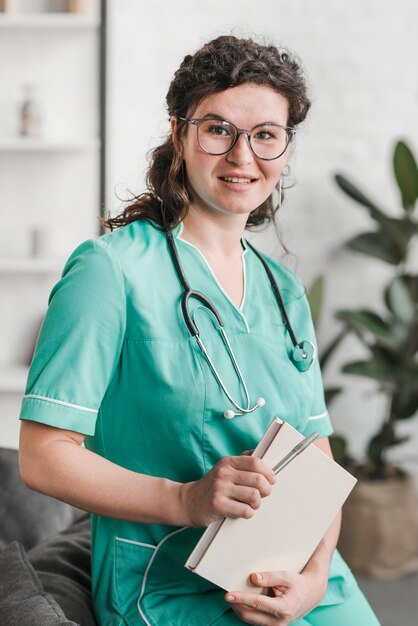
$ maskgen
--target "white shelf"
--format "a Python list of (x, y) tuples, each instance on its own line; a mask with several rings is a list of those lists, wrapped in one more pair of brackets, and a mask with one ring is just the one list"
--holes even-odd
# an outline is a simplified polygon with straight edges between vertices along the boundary
[(0, 274), (52, 274), (50, 275), (61, 273), (65, 263), (65, 259), (47, 258), (0, 258)]
[(54, 30), (58, 28), (63, 30), (92, 29), (98, 28), (100, 24), (100, 19), (94, 16), (81, 15), (66, 13), (19, 14), (14, 14), (0, 13), (0, 29), (49, 29)]
[(93, 152), (99, 150), (101, 142), (97, 139), (86, 141), (57, 140), (26, 137), (17, 137), (10, 139), (0, 139), (0, 152), (45, 152), (49, 153), (58, 152)]
[(29, 368), (26, 366), (4, 366), (0, 366), (0, 393), (23, 393), (25, 389)]

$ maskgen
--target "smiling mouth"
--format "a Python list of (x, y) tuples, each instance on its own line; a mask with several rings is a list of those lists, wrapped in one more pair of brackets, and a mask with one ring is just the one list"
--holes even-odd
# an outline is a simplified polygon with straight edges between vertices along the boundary
[(237, 177), (226, 176), (222, 177), (221, 175), (220, 179), (226, 182), (235, 183), (245, 184), (249, 184), (254, 182), (257, 180), (256, 179)]

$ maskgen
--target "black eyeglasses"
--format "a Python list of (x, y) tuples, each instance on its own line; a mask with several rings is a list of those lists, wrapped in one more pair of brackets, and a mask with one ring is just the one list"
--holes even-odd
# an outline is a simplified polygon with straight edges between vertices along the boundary
[(236, 144), (241, 134), (246, 134), (250, 148), (254, 155), (263, 160), (275, 160), (283, 154), (296, 133), (296, 129), (268, 122), (256, 126), (250, 130), (240, 129), (233, 123), (220, 118), (205, 118), (198, 119), (190, 118), (178, 118), (181, 120), (192, 125), (196, 126), (199, 145), (209, 155), (220, 155), (227, 154)]

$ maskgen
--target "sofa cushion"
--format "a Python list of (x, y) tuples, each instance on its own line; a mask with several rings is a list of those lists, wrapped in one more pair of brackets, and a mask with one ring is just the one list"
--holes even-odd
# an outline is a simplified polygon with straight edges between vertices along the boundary
[(23, 545), (25, 549), (29, 549), (43, 539), (69, 526), (73, 521), (81, 516), (82, 512), (71, 506), (55, 499), (31, 490), (24, 485), (20, 477), (17, 450), (5, 448), (0, 448), (0, 549), (6, 546), (13, 541), (17, 541)]
[(67, 529), (35, 546), (27, 553), (27, 557), (34, 568), (43, 586), (44, 591), (53, 596), (67, 617), (82, 626), (96, 626), (92, 605), (91, 594), (91, 548), (90, 517), (87, 513)]
[(34, 569), (28, 560), (23, 547), (17, 542), (13, 542), (0, 553), (0, 625), (5, 626), (56, 626), (60, 625), (77, 626), (75, 622), (68, 620), (59, 605), (50, 594), (46, 593)]

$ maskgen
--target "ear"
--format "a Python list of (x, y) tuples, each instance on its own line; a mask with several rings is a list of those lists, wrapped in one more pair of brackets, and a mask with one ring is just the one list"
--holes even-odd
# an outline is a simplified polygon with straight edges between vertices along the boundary
[(175, 141), (175, 137), (177, 128), (177, 120), (175, 116), (171, 116), (170, 119), (171, 131), (173, 143)]
[(178, 122), (176, 117), (171, 115), (170, 119), (171, 131), (171, 135), (174, 147), (178, 150), (180, 149), (179, 142), (177, 135)]

